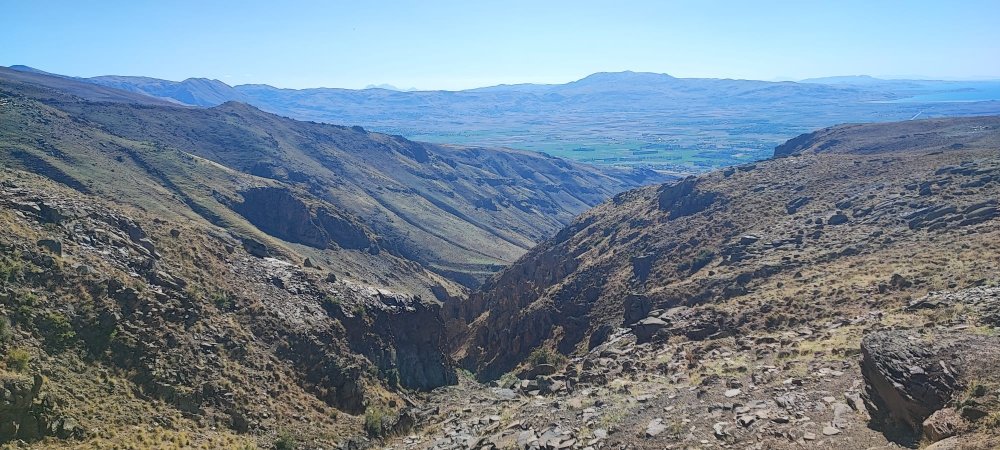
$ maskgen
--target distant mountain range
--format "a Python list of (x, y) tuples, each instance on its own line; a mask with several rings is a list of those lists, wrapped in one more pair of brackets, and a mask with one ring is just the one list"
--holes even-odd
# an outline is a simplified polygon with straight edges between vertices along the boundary
[[(285, 89), (259, 84), (231, 86), (217, 80), (194, 78), (178, 82), (141, 77), (103, 76), (78, 80), (147, 95), (170, 102), (201, 107), (215, 106), (228, 101), (240, 101), (289, 118), (349, 125), (359, 124), (374, 130), (431, 142), (498, 146), (528, 149), (595, 164), (639, 165), (667, 172), (686, 173), (768, 157), (772, 148), (797, 134), (843, 122), (873, 122), (922, 118), (1000, 113), (1000, 81), (967, 81), (883, 80), (866, 76), (829, 77), (790, 82), (719, 79), (678, 78), (663, 74), (625, 71), (596, 73), (571, 83), (502, 85), (459, 91), (401, 91), (387, 84), (359, 90), (334, 88)], [(16, 71), (42, 72), (26, 66), (12, 66)]]

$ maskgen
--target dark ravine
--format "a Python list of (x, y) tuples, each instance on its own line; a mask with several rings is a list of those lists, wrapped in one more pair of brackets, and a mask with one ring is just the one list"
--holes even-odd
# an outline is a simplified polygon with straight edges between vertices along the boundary
[[(1, 404), (0, 443), (21, 439), (36, 445), (47, 437), (90, 445), (127, 446), (144, 439), (211, 448), (271, 446), (280, 433), (291, 433), (308, 448), (365, 447), (374, 443), (362, 430), (374, 413), (385, 432), (403, 432), (429, 411), (421, 403), (424, 392), (460, 382), (447, 342), (449, 323), (441, 312), (467, 292), (457, 281), (472, 286), (586, 208), (626, 188), (665, 177), (648, 171), (600, 170), (529, 152), (426, 144), (351, 127), (296, 122), (235, 102), (208, 109), (182, 107), (142, 96), (39, 73), (3, 71), (0, 77), (0, 256), (0, 373), (12, 394)], [(31, 383), (33, 374), (44, 374), (44, 384)], [(125, 433), (139, 423), (144, 431)]]

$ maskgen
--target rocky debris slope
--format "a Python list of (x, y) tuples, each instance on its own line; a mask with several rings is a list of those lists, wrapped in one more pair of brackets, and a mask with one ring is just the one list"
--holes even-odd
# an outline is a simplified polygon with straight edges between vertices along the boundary
[[(390, 440), (386, 449), (627, 449), (746, 448), (750, 449), (847, 448), (874, 449), (908, 448), (955, 449), (991, 449), (1000, 444), (1000, 386), (996, 315), (1000, 302), (1000, 280), (993, 278), (989, 287), (939, 291), (857, 315), (813, 321), (794, 326), (687, 337), (683, 333), (643, 334), (634, 327), (610, 329), (600, 345), (565, 361), (550, 353), (544, 359), (533, 353), (526, 368), (484, 386), (466, 378), (458, 386), (442, 387), (421, 398), (436, 409), (421, 417), (416, 431)], [(678, 324), (683, 310), (651, 313)]]
[[(988, 267), (996, 256), (997, 208), (1000, 168), (995, 149), (1000, 145), (1000, 117), (985, 117), (897, 124), (851, 125), (818, 132), (791, 151), (778, 150), (778, 158), (686, 179), (676, 183), (626, 192), (590, 211), (486, 283), (463, 304), (450, 306), (446, 312), (459, 324), (450, 339), (462, 364), (485, 379), (494, 379), (511, 370), (537, 347), (549, 347), (567, 355), (599, 346), (611, 327), (631, 327), (645, 340), (659, 333), (666, 335), (740, 334), (748, 329), (794, 326), (887, 302), (900, 302), (907, 293), (975, 285), (994, 275)], [(678, 307), (690, 308), (678, 317), (663, 316)]]
[(519, 373), (506, 375), (484, 387), (470, 380), (431, 392), (424, 400), (438, 409), (417, 426), (419, 431), (393, 439), (387, 448), (428, 449), (504, 449), (745, 448), (768, 449), (818, 448), (878, 448), (887, 444), (883, 435), (867, 427), (869, 418), (862, 399), (864, 384), (857, 362), (859, 348), (847, 343), (865, 328), (880, 323), (879, 315), (871, 314), (844, 321), (817, 322), (781, 331), (760, 330), (735, 336), (658, 337), (643, 342), (630, 328), (611, 329), (603, 343), (586, 352), (562, 362), (533, 364)]
[(238, 236), (194, 222), (184, 223), (150, 217), (144, 212), (81, 194), (31, 174), (7, 170), (0, 172), (0, 337), (0, 349), (12, 381), (36, 374), (45, 377), (44, 399), (38, 396), (37, 386), (5, 388), (2, 427), (3, 438), (30, 441), (46, 436), (82, 439), (90, 445), (128, 446), (131, 426), (141, 426), (167, 440), (193, 435), (213, 449), (248, 442), (269, 446), (277, 434), (290, 432), (305, 445), (329, 448), (362, 435), (363, 414), (375, 407), (396, 418), (409, 403), (411, 393), (457, 382), (455, 372), (447, 355), (438, 303), (340, 279), (328, 271), (287, 261), (282, 254), (262, 258), (245, 251)]

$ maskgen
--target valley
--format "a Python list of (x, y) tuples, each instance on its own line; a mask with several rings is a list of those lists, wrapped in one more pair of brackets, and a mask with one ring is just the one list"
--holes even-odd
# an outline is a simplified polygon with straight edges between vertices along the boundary
[[(471, 139), (442, 145), (350, 126), (295, 120), (229, 97), (228, 85), (198, 84), (203, 101), (156, 79), (102, 78), (99, 82), (0, 68), (0, 446), (7, 448), (548, 449), (785, 448), (995, 448), (1000, 442), (1000, 384), (995, 342), (1000, 321), (1000, 115), (964, 116), (990, 110), (995, 103), (921, 105), (890, 101), (916, 93), (825, 85), (667, 79), (631, 73), (629, 101), (642, 108), (650, 82), (662, 91), (712, 100), (690, 89), (729, 87), (728, 109), (700, 108), (704, 116), (675, 126), (655, 114), (628, 111), (589, 90), (620, 74), (552, 87), (508, 86), (474, 94), (582, 95), (588, 108), (575, 118), (538, 108), (552, 122), (509, 130), (485, 120), (482, 126), (512, 140), (482, 147), (468, 123), (459, 125)], [(563, 130), (545, 153), (571, 152), (573, 159), (519, 149), (538, 125)], [(868, 116), (870, 105), (897, 109), (865, 124), (809, 125)], [(823, 116), (810, 107), (843, 103), (844, 88), (866, 101)], [(782, 106), (782, 120), (742, 117), (763, 102)], [(429, 112), (423, 135), (451, 139)], [(575, 135), (582, 116), (606, 125)], [(711, 151), (689, 147), (693, 141), (716, 143)], [(725, 139), (740, 138), (739, 157)], [(622, 160), (619, 144), (636, 150)]]

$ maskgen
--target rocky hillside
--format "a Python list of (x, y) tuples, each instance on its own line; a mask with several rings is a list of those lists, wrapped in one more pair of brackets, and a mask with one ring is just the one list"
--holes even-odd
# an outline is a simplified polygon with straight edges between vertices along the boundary
[[(894, 442), (904, 446), (974, 431), (972, 442), (989, 442), (993, 422), (980, 419), (1000, 415), (992, 387), (997, 378), (991, 368), (976, 369), (975, 348), (986, 345), (996, 331), (992, 318), (1000, 257), (1000, 158), (1000, 116), (832, 127), (795, 139), (777, 149), (774, 159), (624, 193), (590, 211), (486, 283), (465, 302), (447, 309), (448, 316), (469, 326), (450, 337), (456, 360), (485, 380), (500, 380), (488, 400), (470, 407), (486, 419), (452, 410), (452, 433), (480, 437), (500, 449), (505, 441), (529, 449), (532, 441), (544, 448), (629, 445), (644, 448), (686, 448), (699, 445), (741, 448), (790, 448), (808, 444), (822, 448), (867, 448)], [(959, 412), (940, 431), (930, 430), (929, 415), (951, 409)], [(504, 417), (517, 404), (516, 419), (491, 427), (488, 414)], [(467, 394), (437, 397), (438, 402), (459, 404)], [(941, 344), (933, 349), (911, 344), (916, 338)], [(447, 449), (443, 440), (410, 439)], [(555, 396), (553, 401), (531, 401), (532, 395)], [(864, 426), (871, 414), (876, 432)]]
[[(598, 169), (528, 152), (432, 145), (365, 131), (361, 128), (300, 122), (268, 114), (243, 104), (231, 103), (208, 109), (161, 105), (149, 96), (142, 105), (131, 100), (137, 95), (58, 77), (2, 69), (0, 75), (4, 134), (0, 156), (7, 165), (41, 173), (83, 192), (91, 192), (169, 213), (181, 211), (226, 228), (260, 229), (280, 241), (271, 245), (299, 244), (296, 252), (337, 270), (339, 274), (381, 285), (427, 292), (426, 286), (442, 285), (438, 277), (471, 287), (571, 220), (574, 215), (624, 189), (664, 178), (656, 173)], [(347, 258), (342, 252), (360, 249)]]
[[(734, 302), (740, 306), (735, 315), (719, 310), (702, 319), (718, 325), (744, 317), (747, 325), (764, 326), (756, 309), (773, 307), (784, 298), (819, 297), (826, 289), (811, 294), (808, 285), (843, 287), (843, 302), (851, 303), (850, 284), (866, 280), (887, 282), (894, 273), (930, 289), (980, 282), (990, 274), (967, 270), (943, 271), (941, 264), (966, 264), (954, 251), (918, 252), (929, 245), (973, 247), (995, 222), (1000, 164), (995, 158), (1000, 139), (1000, 118), (990, 117), (835, 127), (794, 139), (776, 150), (776, 159), (624, 193), (588, 212), (486, 284), (459, 312), (471, 322), (466, 346), (459, 349), (458, 357), (489, 379), (501, 375), (534, 348), (548, 341), (565, 354), (600, 344), (608, 327), (631, 325), (653, 310), (682, 306), (706, 306)], [(791, 320), (806, 320), (796, 311)]]
[[(294, 434), (299, 441), (323, 448), (362, 434), (362, 414), (369, 409), (410, 404), (407, 392), (452, 384), (457, 378), (445, 351), (441, 327), (426, 326), (440, 321), (439, 305), (412, 296), (342, 280), (327, 271), (274, 257), (259, 257), (237, 237), (201, 222), (156, 214), (84, 194), (37, 175), (5, 169), (0, 174), (0, 351), (5, 356), (0, 375), (8, 394), (0, 405), (0, 442), (61, 438), (82, 448), (145, 447), (155, 442), (168, 448), (268, 446), (285, 434)], [(394, 423), (387, 412), (386, 427)]]

